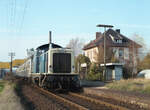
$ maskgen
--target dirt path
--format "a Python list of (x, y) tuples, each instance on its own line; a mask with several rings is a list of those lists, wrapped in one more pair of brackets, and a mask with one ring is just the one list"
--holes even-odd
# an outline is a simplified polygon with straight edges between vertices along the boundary
[(20, 98), (16, 95), (13, 87), (11, 83), (10, 85), (8, 82), (6, 82), (4, 90), (3, 90), (1, 94), (0, 92), (0, 110), (24, 110), (23, 106), (21, 105)]

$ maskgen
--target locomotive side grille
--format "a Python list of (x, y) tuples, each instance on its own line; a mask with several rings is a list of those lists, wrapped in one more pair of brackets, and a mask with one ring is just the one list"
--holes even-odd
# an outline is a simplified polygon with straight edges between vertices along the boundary
[(71, 71), (71, 54), (69, 53), (54, 53), (53, 56), (53, 72), (56, 73), (70, 73)]

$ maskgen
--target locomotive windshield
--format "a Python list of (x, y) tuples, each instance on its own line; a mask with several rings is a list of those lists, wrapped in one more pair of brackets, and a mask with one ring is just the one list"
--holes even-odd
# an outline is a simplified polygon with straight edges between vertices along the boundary
[(70, 73), (71, 71), (71, 54), (69, 53), (54, 53), (53, 56), (53, 72), (56, 73)]

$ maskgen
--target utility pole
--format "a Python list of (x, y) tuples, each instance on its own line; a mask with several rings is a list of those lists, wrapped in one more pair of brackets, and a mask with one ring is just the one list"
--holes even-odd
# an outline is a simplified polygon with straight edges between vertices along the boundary
[(10, 73), (12, 73), (12, 61), (15, 55), (15, 53), (13, 52), (11, 52), (7, 55), (9, 55), (11, 59), (10, 64)]
[(97, 25), (97, 27), (101, 27), (104, 28), (104, 69), (103, 76), (105, 82), (106, 69), (106, 36), (105, 38), (106, 34), (106, 28), (113, 28), (113, 26), (111, 25), (106, 25), (101, 24)]
[(137, 61), (135, 54), (136, 56), (136, 54), (134, 42), (132, 42), (132, 61), (133, 65), (132, 74), (132, 79), (134, 77), (134, 73), (138, 72), (136, 71), (137, 69), (136, 68), (136, 64), (135, 64)]

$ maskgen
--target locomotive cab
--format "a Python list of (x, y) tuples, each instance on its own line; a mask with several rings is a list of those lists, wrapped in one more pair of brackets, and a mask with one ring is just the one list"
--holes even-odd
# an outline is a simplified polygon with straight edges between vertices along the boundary
[(70, 49), (58, 48), (60, 49), (56, 48), (58, 49), (50, 49), (49, 52), (49, 59), (50, 57), (49, 64), (49, 73), (54, 74), (62, 74), (60, 75), (64, 74), (66, 75), (75, 74), (74, 71), (74, 56), (72, 50)]

